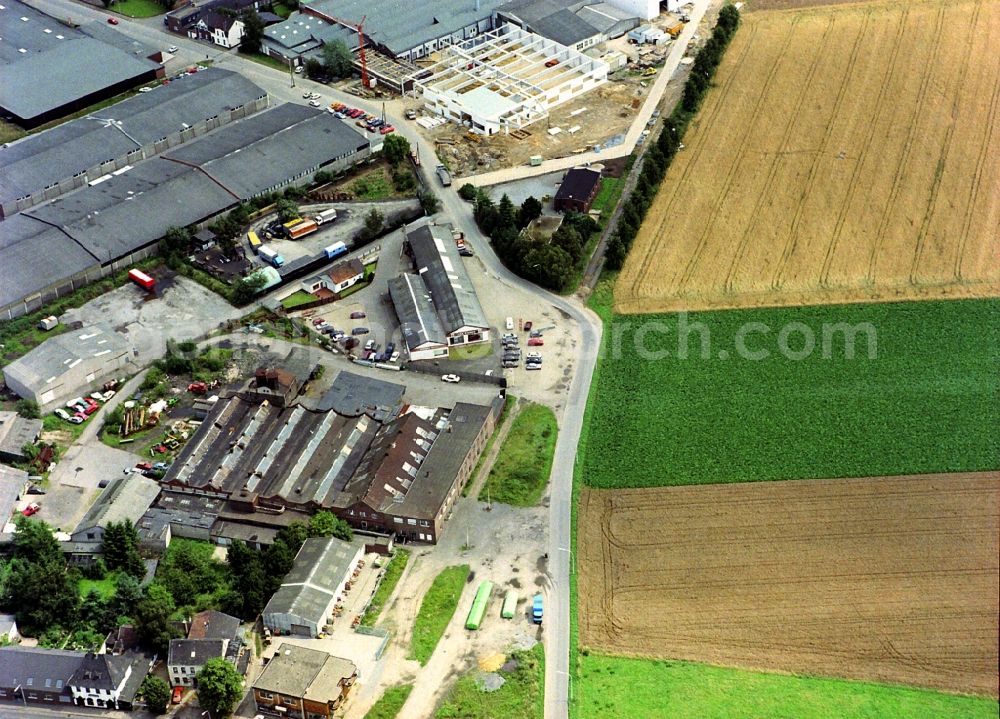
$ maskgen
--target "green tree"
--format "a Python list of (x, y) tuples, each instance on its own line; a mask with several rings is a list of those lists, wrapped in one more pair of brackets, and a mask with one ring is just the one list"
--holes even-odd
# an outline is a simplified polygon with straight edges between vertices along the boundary
[(173, 597), (165, 587), (157, 582), (152, 582), (146, 589), (145, 594), (135, 607), (134, 614), (135, 625), (142, 645), (164, 657), (170, 640), (179, 637), (180, 633), (171, 623), (170, 618), (176, 608)]
[(308, 77), (315, 80), (326, 76), (326, 71), (322, 62), (314, 58), (307, 58), (304, 64), (305, 72)]
[(430, 190), (419, 190), (417, 195), (422, 209), (425, 215), (432, 215), (436, 213), (440, 210), (441, 203), (437, 196)]
[(309, 536), (308, 526), (304, 523), (300, 521), (295, 521), (279, 529), (274, 540), (283, 542), (293, 553), (297, 553), (303, 543)]
[(185, 254), (189, 251), (192, 239), (191, 234), (186, 228), (173, 226), (166, 231), (161, 244), (164, 254)]
[(627, 253), (627, 249), (621, 239), (616, 233), (610, 240), (607, 247), (605, 256), (606, 266), (608, 270), (618, 270), (623, 266)]
[(225, 598), (225, 605), (230, 612), (246, 619), (253, 619), (262, 611), (267, 599), (266, 592), (266, 579), (263, 568), (261, 553), (248, 547), (243, 541), (235, 540), (227, 550), (227, 562), (230, 568), (232, 591)]
[(323, 62), (323, 66), (329, 76), (335, 78), (346, 78), (351, 76), (353, 72), (353, 57), (351, 52), (343, 41), (338, 39), (324, 45), (322, 50)]
[(244, 33), (241, 40), (239, 51), (245, 54), (260, 54), (262, 47), (262, 40), (264, 36), (265, 26), (257, 12), (253, 9), (249, 9), (243, 13)]
[(373, 207), (365, 216), (364, 225), (360, 233), (360, 239), (364, 242), (370, 241), (379, 235), (384, 226), (384, 215)]
[(525, 275), (542, 286), (555, 291), (561, 291), (566, 290), (574, 274), (575, 263), (570, 255), (562, 248), (549, 244), (534, 246), (524, 257), (523, 263)]
[(476, 187), (470, 183), (465, 183), (459, 188), (458, 193), (460, 198), (468, 202), (474, 201), (477, 197), (478, 192)]
[(105, 528), (102, 543), (102, 551), (106, 565), (113, 571), (119, 570), (136, 577), (141, 577), (145, 575), (145, 565), (138, 551), (139, 540), (137, 530), (127, 519), (119, 522), (110, 522)]
[(497, 206), (497, 228), (516, 228), (517, 224), (517, 212), (512, 202), (507, 194), (504, 194)]
[(29, 562), (38, 563), (48, 562), (63, 563), (62, 553), (58, 542), (55, 538), (50, 527), (43, 521), (22, 516), (15, 517), (15, 524), (16, 528), (13, 540), (15, 558), (23, 559)]
[(522, 203), (519, 209), (517, 219), (517, 225), (518, 229), (522, 229), (526, 227), (535, 219), (541, 216), (543, 208), (541, 202), (533, 196), (529, 196)]
[(26, 419), (39, 419), (41, 415), (39, 406), (36, 401), (29, 399), (20, 399), (16, 404), (16, 408), (17, 414)]
[(275, 203), (275, 208), (282, 222), (288, 222), (298, 218), (300, 215), (300, 210), (297, 204), (288, 198), (283, 197)]
[(572, 259), (574, 264), (580, 260), (583, 249), (583, 241), (580, 234), (575, 228), (565, 223), (552, 236), (551, 241), (553, 245), (566, 251)]
[(116, 624), (116, 618), (112, 613), (112, 606), (110, 601), (105, 599), (98, 590), (91, 589), (81, 601), (79, 617), (81, 623), (106, 636)]
[(337, 517), (329, 511), (322, 510), (311, 516), (309, 524), (309, 537), (336, 537), (345, 541), (351, 541), (354, 535), (350, 526), (343, 520)]
[(408, 158), (411, 149), (409, 141), (404, 137), (397, 133), (392, 133), (385, 137), (383, 143), (382, 154), (390, 164), (394, 166), (404, 161)]
[(145, 678), (141, 687), (141, 693), (146, 703), (148, 710), (155, 714), (162, 714), (166, 713), (171, 694), (170, 688), (166, 681), (153, 675), (150, 675)]
[(264, 287), (267, 281), (265, 274), (260, 271), (255, 271), (247, 276), (236, 280), (233, 284), (230, 290), (230, 301), (237, 306), (243, 306), (250, 303)]
[(132, 616), (137, 605), (144, 595), (139, 579), (129, 574), (121, 573), (116, 577), (115, 592), (109, 603), (110, 611), (117, 621)]
[(198, 700), (201, 706), (209, 711), (213, 717), (224, 717), (229, 715), (242, 695), (243, 687), (243, 678), (231, 663), (222, 658), (209, 659), (196, 676)]
[(77, 588), (79, 574), (67, 571), (59, 545), (48, 526), (41, 521), (18, 517), (14, 539), (14, 556), (5, 584), (3, 603), (14, 611), (18, 622), (27, 634), (35, 634), (51, 627), (72, 627), (77, 620), (80, 607), (80, 599)]

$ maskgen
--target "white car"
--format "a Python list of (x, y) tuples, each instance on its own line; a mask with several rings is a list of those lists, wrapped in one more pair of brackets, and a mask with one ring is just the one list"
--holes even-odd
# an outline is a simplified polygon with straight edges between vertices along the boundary
[(304, 91), (302, 97), (305, 99), (309, 99), (312, 97), (312, 93), (309, 91)]
[(297, 66), (294, 70), (295, 74), (302, 74), (303, 70), (303, 66)]
[(70, 420), (71, 415), (62, 408), (55, 408), (54, 413), (62, 419), (68, 421)]
[(169, 46), (171, 47), (167, 48), (167, 52), (172, 54), (178, 52), (178, 47), (176, 46)]
[(143, 88), (139, 88), (139, 92), (142, 93), (146, 93), (150, 92), (154, 88), (148, 87), (141, 87)]
[(312, 99), (318, 100), (322, 97), (319, 93), (313, 92), (308, 96)]
[(460, 382), (460, 376), (453, 374), (446, 374), (441, 377), (442, 381), (450, 383), (456, 383)]
[(320, 102), (316, 100), (310, 100), (309, 105), (313, 107), (318, 108), (322, 105), (321, 104)]
[(509, 331), (514, 329), (514, 321), (512, 317), (507, 317), (506, 320), (506, 329)]
[(398, 351), (394, 351), (391, 356), (389, 362), (394, 363), (398, 361), (400, 356), (400, 352)]

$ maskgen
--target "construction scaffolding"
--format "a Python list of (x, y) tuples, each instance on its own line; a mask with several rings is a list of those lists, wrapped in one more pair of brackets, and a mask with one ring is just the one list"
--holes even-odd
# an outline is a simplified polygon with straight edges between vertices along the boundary
[(473, 38), (443, 49), (443, 58), (429, 68), (431, 76), (416, 82), (428, 111), (464, 125), (476, 133), (490, 135), (522, 128), (546, 117), (550, 109), (579, 96), (605, 82), (609, 72), (608, 64), (553, 41), (508, 24)]

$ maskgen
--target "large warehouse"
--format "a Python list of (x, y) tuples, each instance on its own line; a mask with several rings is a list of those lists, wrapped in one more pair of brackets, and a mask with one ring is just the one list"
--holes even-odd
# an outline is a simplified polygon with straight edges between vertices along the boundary
[[(194, 225), (259, 195), (278, 190), (290, 184), (308, 182), (319, 169), (336, 172), (366, 159), (370, 153), (370, 141), (353, 128), (328, 113), (297, 104), (284, 104), (228, 124), (191, 141), (93, 180), (85, 187), (24, 211), (1, 223), (0, 248), (5, 261), (0, 264), (0, 316), (11, 317), (30, 312), (48, 301), (150, 255), (169, 227)], [(39, 255), (47, 258), (46, 263), (37, 263)]]
[(117, 333), (109, 325), (93, 325), (52, 337), (4, 367), (3, 373), (6, 385), (20, 397), (33, 400), (41, 406), (77, 395), (94, 383), (107, 378), (128, 365), (132, 355), (132, 349), (125, 337)]
[(0, 7), (0, 75), (0, 113), (25, 128), (33, 128), (162, 76), (163, 67), (143, 56), (123, 50), (120, 43), (113, 44), (91, 36), (17, 0), (6, 0)]
[(333, 537), (307, 538), (297, 553), (291, 570), (285, 577), (280, 587), (267, 603), (262, 615), (263, 625), (276, 634), (316, 637), (331, 618), (332, 611), (363, 554), (365, 543), (360, 538), (349, 542)]
[(551, 109), (591, 90), (607, 80), (609, 69), (607, 64), (554, 41), (526, 31), (514, 25), (506, 24), (495, 30), (445, 49), (441, 60), (429, 68), (433, 75), (416, 83), (422, 92), (426, 110), (467, 127), (475, 133), (490, 135), (522, 128), (546, 117)]

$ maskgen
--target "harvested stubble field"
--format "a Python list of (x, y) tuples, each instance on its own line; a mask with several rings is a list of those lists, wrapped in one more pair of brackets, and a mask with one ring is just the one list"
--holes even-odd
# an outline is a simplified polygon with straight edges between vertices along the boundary
[(952, 691), (998, 696), (998, 532), (1000, 528), (1000, 473), (980, 473), (622, 490), (582, 490), (578, 528), (580, 645), (602, 651), (931, 687)]
[(615, 309), (623, 313), (1000, 295), (1000, 52), (1000, 3), (992, 0), (889, 0), (878, 2), (750, 13), (735, 36), (704, 106), (685, 139), (687, 146), (675, 159), (636, 240), (616, 286)]

